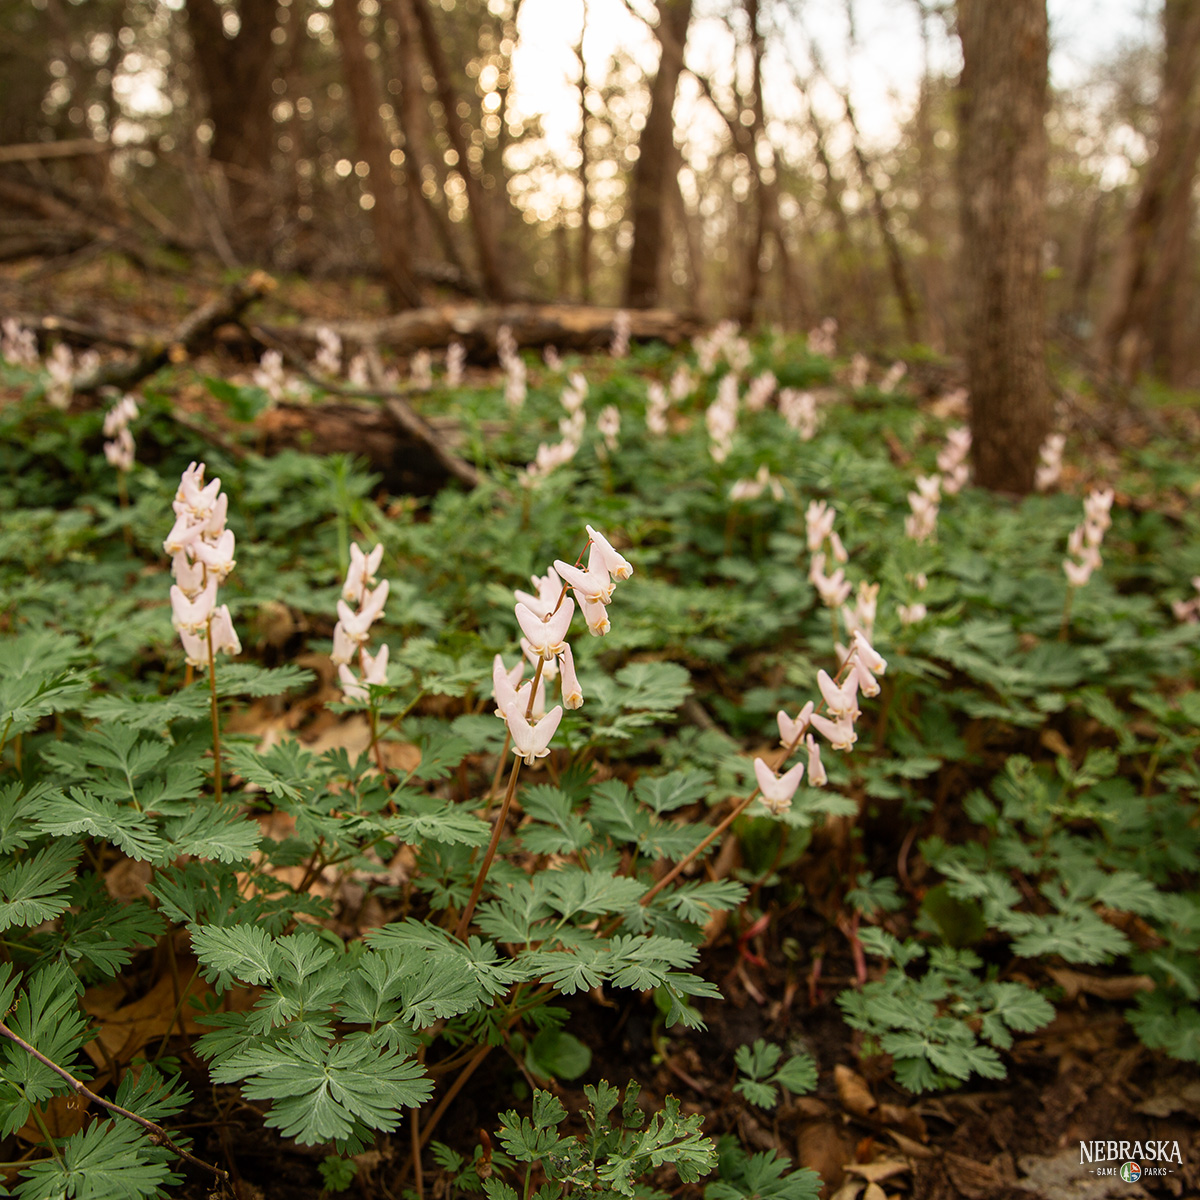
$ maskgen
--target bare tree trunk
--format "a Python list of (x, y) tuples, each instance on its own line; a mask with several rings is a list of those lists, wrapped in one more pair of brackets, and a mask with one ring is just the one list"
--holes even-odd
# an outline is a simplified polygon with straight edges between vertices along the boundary
[(443, 107), (446, 133), (458, 157), (458, 169), (464, 183), (481, 275), (485, 290), (490, 298), (499, 302), (508, 301), (511, 293), (500, 260), (490, 221), (486, 198), (480, 183), (473, 171), (467, 144), (457, 114), (458, 98), (429, 4), (429, 0), (411, 0), (412, 12), (416, 18), (425, 55), (436, 82), (438, 98)]
[[(740, 323), (748, 327), (754, 324), (762, 285), (762, 252), (767, 229), (767, 211), (770, 201), (758, 156), (759, 140), (764, 134), (765, 118), (762, 91), (762, 60), (764, 49), (764, 39), (759, 26), (759, 0), (743, 0), (749, 27), (751, 62), (750, 94), (742, 99), (749, 107), (752, 121), (743, 145), (754, 180), (754, 221), (745, 256), (745, 285), (739, 316)], [(743, 124), (738, 113), (738, 125)]]
[(977, 481), (981, 486), (1023, 494), (1033, 489), (1038, 450), (1050, 428), (1051, 413), (1044, 355), (1044, 306), (1042, 278), (1047, 150), (1045, 123), (1048, 83), (1048, 37), (1046, 0), (958, 0), (957, 11), (964, 62), (958, 97), (959, 139), (958, 163), (963, 241), (961, 272), (964, 293), (966, 357), (971, 400), (970, 419)]
[(1109, 290), (1110, 300), (1099, 325), (1096, 353), (1104, 364), (1132, 383), (1139, 374), (1149, 338), (1146, 323), (1158, 300), (1151, 280), (1155, 273), (1155, 243), (1164, 213), (1172, 206), (1172, 197), (1190, 191), (1196, 170), (1196, 156), (1188, 127), (1197, 121), (1191, 101), (1200, 69), (1200, 7), (1191, 0), (1164, 0), (1163, 12), (1166, 52), (1158, 109), (1158, 133), (1155, 150), (1145, 169), (1138, 197), (1127, 218)]
[(923, 243), (917, 266), (924, 301), (923, 312), (926, 335), (933, 349), (944, 353), (947, 343), (947, 327), (944, 315), (948, 307), (946, 293), (943, 256), (937, 253), (941, 223), (934, 206), (934, 196), (938, 181), (935, 164), (935, 144), (933, 127), (929, 23), (930, 15), (923, 0), (914, 0), (919, 14), (923, 54), (922, 76), (915, 121), (915, 141), (918, 159), (917, 178), (917, 204), (913, 216), (913, 228)]
[(420, 290), (413, 279), (406, 233), (408, 226), (391, 173), (390, 146), (381, 115), (382, 95), (366, 51), (366, 44), (360, 25), (357, 0), (333, 0), (332, 9), (333, 22), (340, 47), (359, 153), (367, 163), (374, 204), (370, 210), (377, 248), (389, 296), (398, 307), (419, 307), (423, 302)]
[(427, 106), (422, 94), (418, 50), (419, 33), (409, 0), (394, 0), (398, 32), (394, 64), (400, 87), (399, 103), (396, 108), (405, 151), (405, 181), (414, 218), (413, 245), (421, 245), (424, 232), (420, 225), (430, 224), (447, 259), (466, 280), (468, 275), (458, 250), (447, 214), (423, 188), (427, 166), (437, 174), (427, 152)]
[(678, 82), (683, 66), (687, 32), (691, 17), (693, 0), (660, 0), (657, 34), (661, 49), (659, 65), (652, 87), (645, 126), (639, 140), (639, 156), (633, 170), (631, 186), (631, 210), (633, 236), (623, 302), (629, 307), (653, 307), (659, 302), (662, 275), (668, 240), (664, 234), (666, 213), (671, 202), (672, 176), (678, 169), (678, 155), (674, 142), (673, 108)]
[(584, 45), (588, 15), (587, 0), (583, 0), (582, 17), (579, 40), (575, 50), (579, 63), (578, 85), (581, 123), (578, 145), (580, 158), (579, 175), (581, 190), (580, 218), (579, 267), (580, 297), (585, 305), (591, 301), (591, 199), (588, 175), (590, 162), (588, 142), (589, 124), (589, 111), (587, 105), (587, 84)]
[(240, 24), (235, 37), (225, 34), (225, 15), (231, 11), (212, 0), (185, 0), (195, 62), (208, 102), (208, 113), (214, 127), (210, 151), (212, 161), (235, 169), (228, 172), (232, 208), (244, 219), (249, 218), (247, 234), (252, 237), (265, 216), (266, 187), (257, 187), (250, 181), (256, 176), (267, 179), (275, 134), (271, 111), (276, 55), (272, 36), (277, 24), (277, 0), (241, 0), (236, 10)]

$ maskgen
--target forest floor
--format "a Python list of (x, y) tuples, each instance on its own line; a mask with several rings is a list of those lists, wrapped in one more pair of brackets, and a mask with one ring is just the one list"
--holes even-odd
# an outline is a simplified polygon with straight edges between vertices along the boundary
[[(738, 823), (709, 862), (706, 878), (741, 880), (747, 897), (704, 925), (696, 971), (724, 997), (695, 1002), (706, 1029), (666, 1028), (652, 992), (595, 988), (564, 998), (568, 1030), (591, 1054), (577, 1077), (550, 1078), (510, 1046), (488, 1057), (441, 1122), (435, 1138), (469, 1159), (507, 1108), (527, 1109), (530, 1083), (559, 1094), (578, 1129), (585, 1083), (638, 1081), (649, 1112), (675, 1095), (714, 1141), (729, 1134), (748, 1153), (773, 1151), (819, 1173), (825, 1200), (1107, 1200), (1111, 1197), (1200, 1196), (1200, 1016), (1196, 1016), (1200, 827), (1195, 626), (1177, 615), (1200, 571), (1199, 411), (1183, 398), (1120, 411), (1066, 379), (1060, 385), (1068, 461), (1050, 493), (1019, 505), (969, 489), (943, 499), (937, 544), (900, 538), (908, 491), (964, 416), (955, 363), (914, 356), (903, 384), (881, 391), (886, 360), (864, 361), (868, 380), (851, 383), (849, 355), (813, 353), (802, 338), (766, 338), (745, 347), (744, 382), (772, 370), (780, 386), (815, 393), (821, 430), (805, 441), (772, 400), (744, 414), (733, 456), (714, 463), (705, 424), (722, 376), (687, 348), (637, 345), (629, 358), (571, 355), (561, 371), (526, 351), (530, 394), (519, 420), (506, 409), (500, 369), (471, 363), (462, 389), (421, 385), (408, 397), (453, 452), (486, 475), (489, 531), (474, 538), (433, 467), (428, 498), (405, 496), (385, 478), (395, 444), (368, 428), (347, 443), (372, 469), (316, 467), (323, 439), (288, 436), (307, 453), (268, 460), (274, 408), (251, 377), (261, 349), (232, 323), (197, 358), (173, 364), (144, 381), (139, 490), (121, 511), (99, 450), (99, 401), (78, 396), (66, 413), (45, 414), (39, 371), (0, 370), (0, 461), (7, 479), (0, 539), (0, 591), (24, 589), (33, 617), (0, 600), (7, 631), (28, 620), (98, 645), (95, 610), (137, 592), (138, 628), (106, 637), (152, 636), (151, 648), (103, 658), (104, 687), (142, 687), (177, 666), (164, 610), (140, 590), (160, 577), (151, 500), (192, 456), (209, 455), (278, 551), (246, 554), (239, 619), (248, 660), (311, 667), (318, 682), (284, 700), (243, 705), (229, 720), (250, 745), (296, 736), (313, 752), (364, 751), (364, 718), (326, 707), (336, 697), (329, 657), (331, 578), (348, 529), (376, 532), (412, 579), (404, 604), (436, 606), (443, 616), (393, 616), (392, 640), (419, 632), (449, 653), (490, 659), (488, 610), (521, 573), (505, 565), (508, 548), (568, 504), (624, 531), (662, 590), (630, 605), (634, 633), (612, 643), (606, 671), (629, 659), (683, 663), (691, 695), (583, 755), (599, 779), (635, 781), (652, 768), (697, 765), (724, 783), (771, 741), (776, 708), (796, 709), (830, 652), (829, 619), (806, 582), (803, 508), (815, 496), (834, 503), (854, 577), (883, 581), (876, 640), (898, 672), (885, 701), (862, 701), (870, 727), (832, 784), (853, 803), (773, 833), (765, 818)], [(99, 1076), (140, 1056), (175, 1059), (195, 1098), (175, 1120), (200, 1157), (229, 1169), (244, 1200), (309, 1200), (326, 1195), (318, 1168), (330, 1147), (297, 1145), (262, 1124), (267, 1106), (208, 1080), (189, 1017), (177, 1036), (173, 996), (195, 964), (183, 933), (137, 956), (115, 981), (90, 980), (83, 999), (99, 1038), (89, 1051)], [(870, 925), (904, 946), (972, 948), (977, 979), (1021, 984), (1053, 1001), (1050, 1022), (997, 1039), (1007, 1077), (942, 1077), (921, 1090), (898, 1083), (885, 1015), (856, 1031), (838, 997), (905, 973), (857, 936)], [(9, 292), (22, 318), (51, 315), (132, 339), (173, 326), (214, 291), (208, 281), (139, 278), (102, 259)], [(380, 315), (382, 298), (374, 284), (317, 285), (288, 280), (254, 312), (274, 324)], [(737, 1051), (759, 1039), (816, 1060), (817, 1087), (764, 1108), (738, 1092)], [(1059, 561), (1089, 486), (1117, 491), (1102, 576), (1067, 602)], [(557, 431), (560, 392), (572, 370), (587, 377), (589, 430), (577, 459), (537, 489), (522, 489), (516, 474)], [(416, 1196), (406, 1125), (361, 1154), (346, 1196)], [(346, 941), (400, 916), (394, 896), (340, 879), (314, 890), (332, 906), (324, 925)], [(1180, 1159), (1131, 1183), (1082, 1161), (1081, 1142), (1177, 1145)], [(673, 404), (665, 448), (644, 427), (648, 381), (666, 385), (685, 362), (695, 384)], [(101, 854), (110, 895), (141, 900), (149, 873), (110, 847)], [(496, 763), (494, 739), (474, 746), (444, 794), (464, 802)], [(452, 722), (476, 712), (470, 695), (433, 696), (414, 711), (418, 723)], [(989, 1026), (966, 986), (935, 1002), (975, 1037)], [(728, 490), (761, 466), (789, 487), (733, 506)], [(454, 1200), (462, 1186), (426, 1152), (420, 1194)], [(92, 589), (88, 608), (64, 597), (54, 613), (21, 580), (26, 572), (54, 588)], [(471, 607), (472, 645), (438, 631), (454, 602)], [(602, 404), (620, 411), (620, 450), (606, 452), (594, 424)], [(65, 1099), (46, 1109), (53, 1133), (75, 1133), (84, 1117)], [(1009, 880), (1017, 921), (969, 878)], [(391, 391), (408, 392), (408, 363), (383, 351)], [(928, 602), (929, 619), (904, 625), (893, 615), (899, 602)], [(670, 1195), (701, 1195), (663, 1167), (652, 1182)], [(304, 406), (339, 400), (292, 373)], [(516, 845), (509, 861), (532, 873), (547, 863)], [(14, 1161), (37, 1139), (25, 1128), (5, 1142)], [(208, 1196), (209, 1184), (193, 1173), (176, 1195)], [(389, 744), (394, 767), (414, 748), (404, 736)], [(714, 795), (685, 812), (706, 821)], [(68, 525), (76, 494), (89, 516)], [(241, 988), (235, 1011), (260, 993)]]

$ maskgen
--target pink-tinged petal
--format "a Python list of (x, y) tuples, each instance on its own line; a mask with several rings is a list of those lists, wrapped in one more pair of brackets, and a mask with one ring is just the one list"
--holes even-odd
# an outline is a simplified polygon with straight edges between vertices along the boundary
[(785, 746), (791, 746), (796, 744), (808, 726), (814, 707), (813, 702), (809, 700), (794, 719), (790, 717), (782, 709), (777, 715), (777, 722), (780, 734), (781, 743)]
[(540, 656), (545, 656), (544, 651), (547, 644), (548, 624), (532, 610), (522, 603), (517, 603), (514, 610), (519, 625), (531, 647)]
[[(517, 686), (520, 681), (520, 674), (513, 680), (500, 655), (496, 654), (493, 663), (493, 697), (496, 703), (496, 715), (502, 717), (510, 706), (517, 702)], [(518, 668), (522, 668), (522, 664), (518, 663)]]
[(824, 786), (827, 782), (827, 774), (823, 765), (821, 758), (819, 745), (813, 735), (808, 734), (806, 738), (806, 744), (808, 752), (808, 776), (810, 786), (817, 787)]
[(345, 635), (358, 645), (362, 645), (368, 640), (370, 626), (373, 619), (370, 614), (362, 611), (356, 613), (352, 611), (344, 600), (339, 599), (337, 603), (337, 613)]
[(228, 498), (223, 492), (217, 499), (205, 522), (205, 533), (211, 536), (216, 536), (224, 530), (227, 518)]
[(588, 601), (604, 604), (611, 603), (613, 586), (611, 578), (602, 561), (584, 571), (578, 569), (562, 561), (556, 560), (555, 567), (562, 580), (574, 589), (581, 604)]
[(859, 631), (854, 634), (854, 645), (858, 652), (858, 657), (871, 672), (878, 675), (886, 674), (887, 663), (872, 646), (864, 635)]
[(170, 594), (174, 627), (178, 630), (198, 634), (205, 628), (215, 605), (217, 583), (215, 579), (210, 579), (203, 591), (194, 600), (190, 600), (177, 585), (171, 585)]
[(508, 710), (506, 715), (510, 733), (513, 743), (513, 752), (524, 759), (527, 765), (532, 765), (535, 759), (549, 755), (548, 745), (557, 729), (563, 713), (561, 706), (556, 706), (532, 727), (518, 707), (514, 706)]
[(358, 648), (357, 643), (350, 637), (341, 621), (335, 625), (333, 632), (333, 646), (331, 654), (331, 661), (336, 665), (348, 664), (354, 656)]
[(232, 655), (240, 654), (242, 650), (241, 644), (237, 634), (227, 605), (223, 605), (214, 611), (209, 627), (209, 635), (211, 636), (213, 653), (226, 653)]
[(541, 598), (519, 589), (515, 589), (513, 594), (517, 603), (522, 604), (537, 616), (538, 620), (544, 620), (553, 610), (553, 603), (547, 605)]
[(208, 664), (208, 651), (207, 636), (195, 634), (179, 629), (180, 640), (185, 651), (186, 662), (196, 668), (206, 668)]
[(348, 703), (366, 703), (369, 698), (369, 691), (361, 685), (351, 668), (345, 664), (341, 664), (338, 669), (338, 677), (342, 688), (344, 700)]
[(836, 750), (848, 750), (858, 739), (851, 722), (842, 720), (835, 722), (819, 714), (814, 714), (811, 720), (812, 727), (828, 740), (832, 748)]
[(203, 564), (198, 562), (194, 563), (181, 551), (174, 556), (172, 562), (172, 572), (175, 582), (185, 594), (192, 600), (203, 589), (205, 580), (205, 572)]
[(612, 577), (617, 580), (623, 580), (629, 578), (633, 572), (632, 565), (615, 549), (604, 535), (587, 524), (586, 529), (593, 545), (596, 549), (605, 568)]
[(761, 758), (756, 758), (754, 762), (755, 773), (764, 804), (774, 815), (779, 815), (789, 807), (803, 775), (805, 765), (800, 761), (780, 778)]
[(175, 556), (199, 540), (204, 532), (204, 523), (195, 521), (189, 514), (184, 513), (177, 516), (175, 523), (163, 543), (164, 551), (171, 556)]
[(610, 631), (611, 625), (607, 615), (607, 610), (604, 605), (585, 601), (580, 606), (590, 633), (594, 636), (603, 636)]
[(379, 686), (385, 686), (387, 681), (387, 670), (389, 658), (389, 647), (385, 642), (373, 657), (364, 650), (361, 655), (363, 668), (364, 681), (369, 684)]
[(559, 657), (560, 669), (560, 683), (562, 700), (565, 707), (569, 709), (579, 709), (583, 703), (583, 693), (577, 677), (571, 647), (566, 645), (563, 652)]
[(384, 580), (372, 591), (365, 592), (359, 609), (360, 616), (364, 617), (369, 624), (383, 616), (383, 611), (390, 589), (389, 580)]
[(877, 696), (880, 692), (880, 686), (871, 672), (863, 661), (856, 657), (852, 668), (853, 676), (860, 687), (863, 695), (867, 697)]
[(535, 721), (539, 720), (546, 712), (545, 701), (546, 682), (544, 673), (538, 680), (537, 691), (533, 698), (532, 708), (530, 705), (530, 688), (532, 684), (532, 680), (525, 681), (517, 687), (517, 700), (519, 711), (529, 719)]

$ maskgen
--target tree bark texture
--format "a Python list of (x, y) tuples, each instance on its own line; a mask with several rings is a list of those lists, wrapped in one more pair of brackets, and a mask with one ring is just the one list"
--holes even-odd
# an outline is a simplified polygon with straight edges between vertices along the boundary
[(275, 71), (275, 51), (272, 35), (277, 23), (277, 0), (239, 0), (236, 11), (241, 25), (235, 37), (226, 36), (222, 7), (214, 0), (186, 0), (189, 29), (196, 63), (214, 128), (209, 154), (215, 162), (238, 169), (229, 175), (234, 207), (244, 217), (246, 202), (259, 199), (261, 190), (248, 181), (255, 175), (267, 179), (273, 143), (272, 88)]
[(1196, 112), (1195, 93), (1200, 73), (1200, 6), (1192, 0), (1164, 0), (1163, 17), (1166, 50), (1158, 106), (1158, 131), (1154, 151), (1145, 169), (1137, 199), (1127, 217), (1114, 268), (1109, 301), (1098, 330), (1097, 351), (1100, 361), (1132, 384), (1142, 368), (1151, 339), (1148, 327), (1161, 296), (1169, 287), (1174, 264), (1169, 257), (1173, 249), (1178, 254), (1180, 222), (1185, 225), (1200, 147), (1200, 114)]
[(425, 56), (435, 80), (438, 99), (443, 106), (446, 133), (458, 157), (458, 170), (464, 182), (480, 271), (485, 291), (490, 298), (503, 303), (511, 294), (501, 263), (497, 245), (489, 218), (489, 211), (481, 183), (473, 171), (466, 140), (457, 114), (458, 98), (428, 0), (410, 0)]
[(1046, 0), (958, 0), (957, 12), (964, 62), (958, 97), (960, 210), (963, 240), (960, 270), (964, 303), (966, 360), (971, 398), (970, 421), (977, 483), (984, 487), (1023, 494), (1033, 489), (1038, 450), (1050, 429), (1051, 411), (1044, 353), (1044, 304), (1042, 280), (1047, 154), (1045, 123), (1048, 81), (1048, 37)]
[(667, 251), (666, 216), (675, 186), (672, 177), (679, 165), (674, 139), (673, 109), (679, 77), (682, 72), (687, 33), (692, 11), (692, 0), (660, 0), (658, 38), (661, 48), (659, 66), (652, 85), (646, 123), (639, 140), (639, 155), (632, 172), (631, 203), (633, 237), (623, 303), (631, 308), (651, 308), (659, 303), (664, 260)]
[(368, 166), (371, 192), (375, 202), (370, 210), (376, 243), (389, 297), (396, 306), (404, 308), (419, 307), (424, 301), (413, 276), (406, 234), (408, 227), (399, 191), (393, 182), (390, 158), (390, 142), (381, 116), (382, 94), (368, 56), (359, 18), (357, 0), (332, 0), (333, 23), (340, 48), (358, 149)]

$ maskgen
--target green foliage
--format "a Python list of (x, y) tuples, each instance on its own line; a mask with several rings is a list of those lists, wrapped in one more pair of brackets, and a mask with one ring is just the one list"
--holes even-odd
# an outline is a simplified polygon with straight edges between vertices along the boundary
[[(0, 418), (0, 929), (9, 948), (0, 994), (14, 1031), (83, 1077), (84, 985), (138, 979), (182, 928), (215, 990), (252, 989), (248, 1010), (206, 1001), (197, 1045), (214, 1084), (239, 1087), (283, 1136), (338, 1149), (319, 1168), (327, 1191), (351, 1186), (354, 1154), (431, 1096), (430, 1068), (487, 1044), (536, 1079), (582, 1080), (594, 1067), (568, 1012), (590, 991), (650, 993), (664, 1025), (702, 1032), (705, 1005), (719, 998), (701, 949), (726, 911), (741, 930), (763, 913), (808, 907), (795, 867), (829, 815), (851, 824), (863, 854), (808, 916), (838, 904), (873, 962), (870, 982), (839, 997), (846, 1018), (913, 1092), (1001, 1076), (1014, 1039), (1051, 1019), (1049, 999), (1010, 978), (1011, 962), (1039, 985), (1053, 962), (1147, 974), (1155, 983), (1127, 1011), (1145, 1046), (1200, 1062), (1200, 714), (1195, 627), (1177, 624), (1168, 606), (1200, 571), (1194, 471), (1161, 449), (1126, 453), (1103, 570), (1075, 596), (1064, 638), (1061, 551), (1080, 504), (1064, 493), (999, 504), (972, 488), (944, 499), (937, 543), (918, 546), (901, 536), (914, 472), (931, 470), (945, 431), (910, 400), (864, 391), (849, 404), (825, 403), (821, 436), (801, 446), (775, 406), (743, 414), (728, 460), (713, 462), (703, 419), (724, 363), (676, 406), (669, 437), (627, 437), (619, 453), (601, 459), (590, 427), (574, 463), (527, 489), (513, 478), (560, 419), (556, 382), (535, 369), (523, 418), (496, 433), (494, 387), (436, 393), (462, 427), (483, 479), (476, 489), (384, 502), (373, 475), (345, 457), (221, 455), (169, 419), (166, 390), (191, 379), (191, 367), (169, 368), (145, 403), (156, 449), (127, 479), (127, 508), (101, 455), (98, 412), (48, 413), (34, 372)], [(723, 1142), (719, 1155), (674, 1102), (653, 1116), (604, 1083), (587, 1089), (586, 1135), (570, 1133), (559, 1103), (537, 1091), (530, 1114), (510, 1112), (490, 1159), (432, 1149), (457, 1188), (499, 1199), (642, 1195), (663, 1163), (690, 1184), (718, 1165), (709, 1200), (805, 1200), (817, 1193), (812, 1174)], [(492, 654), (515, 655), (511, 589), (582, 547), (581, 515), (620, 534), (637, 571), (621, 588), (608, 637), (573, 641), (586, 705), (565, 715), (549, 771), (524, 772), (467, 937), (454, 936), (497, 815), (488, 789), (505, 734), (485, 698)], [(802, 786), (782, 821), (755, 806), (734, 824), (742, 859), (732, 878), (694, 868), (647, 900), (656, 880), (699, 845), (723, 805), (753, 787), (751, 757), (775, 740), (774, 714), (814, 698), (817, 669), (832, 667), (829, 618), (809, 581), (803, 509), (814, 498), (833, 503), (853, 580), (881, 582), (875, 637), (891, 665), (852, 755), (825, 754), (829, 787)], [(224, 797), (215, 802), (208, 679), (188, 683), (170, 618), (162, 540), (180, 469), (202, 453), (227, 487), (240, 561), (229, 599), (247, 654), (216, 669), (219, 720), (271, 717), (270, 737), (223, 733)], [(391, 596), (379, 630), (392, 649), (387, 688), (373, 688), (366, 713), (388, 764), (278, 732), (280, 715), (307, 722), (327, 697), (312, 670), (327, 641), (351, 540), (383, 542)], [(174, 1184), (172, 1157), (124, 1121), (98, 1118), (56, 1148), (38, 1147), (16, 1186), (20, 1195), (145, 1196)], [(764, 1109), (815, 1086), (813, 1060), (760, 1041), (737, 1051), (737, 1094)], [(10, 1134), (68, 1085), (9, 1041), (0, 1043), (0, 1129)], [(633, 363), (595, 363), (588, 405), (615, 403), (627, 430), (643, 421), (648, 377), (668, 378), (675, 362), (647, 353)], [(187, 1097), (163, 1062), (123, 1075), (117, 1099), (155, 1122), (175, 1119)], [(784, 341), (752, 352), (789, 387), (830, 382), (834, 365)], [(730, 485), (764, 466), (787, 482), (787, 497), (731, 506)], [(258, 389), (210, 375), (203, 385), (241, 421), (264, 402)], [(146, 898), (113, 900), (105, 881), (127, 859), (149, 878)], [(356, 894), (387, 922), (354, 935)], [(896, 606), (921, 599), (927, 619), (902, 626)], [(331, 704), (335, 720), (364, 709)], [(280, 608), (290, 633), (271, 634)]]
[(778, 1102), (777, 1084), (798, 1095), (804, 1095), (814, 1090), (817, 1083), (817, 1070), (815, 1061), (807, 1054), (793, 1055), (780, 1065), (783, 1050), (758, 1038), (753, 1044), (740, 1046), (735, 1055), (735, 1063), (740, 1076), (734, 1087), (750, 1104), (772, 1111)]

